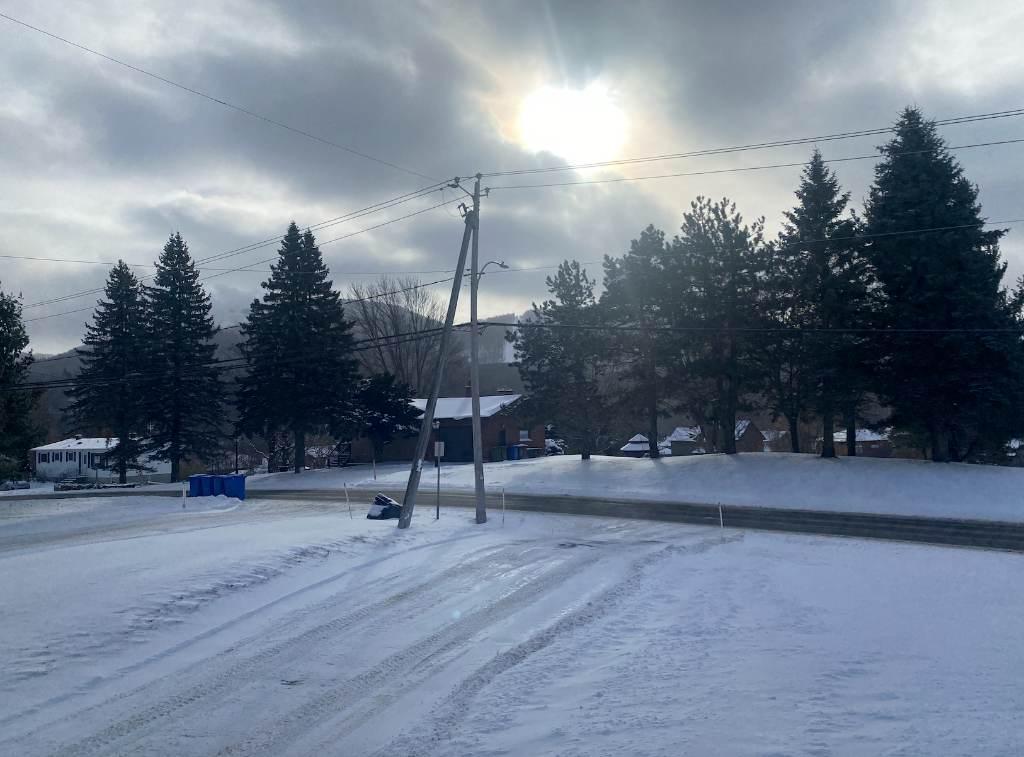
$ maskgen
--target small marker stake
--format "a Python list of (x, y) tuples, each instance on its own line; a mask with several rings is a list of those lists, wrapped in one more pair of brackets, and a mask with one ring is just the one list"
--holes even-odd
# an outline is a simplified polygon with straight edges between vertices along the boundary
[(347, 488), (347, 483), (343, 484), (345, 494), (346, 502), (348, 506), (349, 515), (351, 520), (353, 518), (350, 500), (349, 495)]

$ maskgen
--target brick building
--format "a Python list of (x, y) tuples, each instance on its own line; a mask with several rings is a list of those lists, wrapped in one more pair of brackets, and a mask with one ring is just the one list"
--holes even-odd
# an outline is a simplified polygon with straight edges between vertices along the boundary
[[(544, 454), (544, 427), (542, 423), (531, 422), (523, 411), (522, 394), (498, 394), (481, 396), (481, 424), (483, 453), (485, 461), (505, 460), (510, 446), (519, 446), (524, 452), (523, 456)], [(445, 462), (471, 462), (473, 457), (471, 420), (472, 416), (471, 399), (467, 397), (441, 397), (438, 402), (434, 417), (440, 427), (433, 432), (431, 442), (438, 440), (445, 441)], [(381, 461), (410, 461), (415, 453), (416, 437), (395, 440), (385, 446)], [(352, 462), (369, 462), (372, 458), (372, 448), (367, 439), (359, 439), (352, 443)], [(421, 410), (425, 409), (427, 399), (414, 399), (413, 404)], [(428, 446), (427, 458), (432, 459), (433, 443)]]

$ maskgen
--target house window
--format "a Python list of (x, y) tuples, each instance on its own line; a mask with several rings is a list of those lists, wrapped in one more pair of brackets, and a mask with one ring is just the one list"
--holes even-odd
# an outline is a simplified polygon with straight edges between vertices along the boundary
[(52, 462), (61, 462), (61, 453), (59, 452), (54, 452), (52, 458)]
[(49, 462), (49, 453), (38, 453), (38, 458), (37, 462), (41, 464)]
[(76, 461), (76, 451), (68, 451), (66, 454), (66, 459), (68, 462), (72, 462)]
[(520, 429), (519, 434), (519, 442), (530, 442), (530, 433), (529, 429)]

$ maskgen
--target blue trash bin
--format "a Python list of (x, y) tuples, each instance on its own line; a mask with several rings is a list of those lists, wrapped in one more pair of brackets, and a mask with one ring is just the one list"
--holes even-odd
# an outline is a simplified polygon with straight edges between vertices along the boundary
[(237, 498), (241, 500), (245, 499), (245, 474), (233, 474), (224, 476), (224, 486), (223, 493), (227, 496)]
[(507, 459), (510, 461), (516, 461), (520, 459), (520, 448), (515, 445), (509, 445), (507, 449)]
[(201, 491), (201, 475), (190, 475), (188, 479), (189, 487), (189, 497), (197, 497), (202, 496)]
[(212, 478), (211, 495), (216, 496), (224, 494), (224, 476), (218, 475), (214, 475), (210, 477)]
[(200, 496), (211, 496), (213, 493), (213, 477), (209, 475), (198, 475), (200, 483)]

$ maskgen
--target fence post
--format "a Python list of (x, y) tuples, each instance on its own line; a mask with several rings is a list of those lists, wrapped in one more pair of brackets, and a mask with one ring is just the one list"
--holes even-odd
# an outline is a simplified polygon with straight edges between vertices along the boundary
[(505, 522), (505, 489), (506, 488), (502, 487), (502, 494), (501, 498), (502, 508), (502, 527)]

